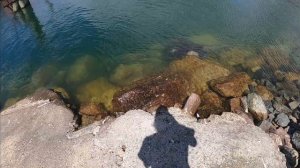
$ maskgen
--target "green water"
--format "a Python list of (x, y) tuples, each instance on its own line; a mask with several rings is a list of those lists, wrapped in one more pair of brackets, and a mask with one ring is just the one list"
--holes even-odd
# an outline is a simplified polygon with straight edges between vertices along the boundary
[(32, 7), (15, 14), (6, 9), (0, 8), (0, 66), (1, 88), (0, 103), (2, 107), (7, 99), (12, 98), (19, 99), (32, 92), (39, 87), (63, 87), (75, 97), (80, 100), (89, 98), (93, 92), (100, 94), (106, 91), (102, 99), (124, 85), (128, 85), (133, 81), (163, 70), (173, 58), (168, 57), (168, 49), (172, 48), (174, 41), (187, 41), (202, 46), (207, 49), (206, 58), (214, 57), (216, 61), (221, 54), (223, 49), (234, 48), (250, 50), (257, 54), (262, 48), (271, 47), (284, 51), (293, 61), (292, 70), (298, 69), (300, 62), (300, 2), (296, 0), (229, 0), (225, 1), (211, 0), (146, 0), (100, 0), (96, 1), (88, 0), (83, 1), (77, 0), (31, 0)]

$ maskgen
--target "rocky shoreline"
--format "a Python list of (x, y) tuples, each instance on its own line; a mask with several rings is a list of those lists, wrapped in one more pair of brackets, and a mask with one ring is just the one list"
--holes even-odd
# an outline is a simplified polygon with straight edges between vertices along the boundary
[[(286, 159), (286, 167), (297, 167), (299, 162), (300, 142), (300, 74), (292, 69), (280, 66), (273, 60), (280, 59), (285, 66), (291, 61), (278, 55), (277, 51), (266, 48), (261, 53), (263, 60), (266, 64), (262, 64), (260, 60), (248, 56), (252, 53), (246, 53), (236, 49), (225, 50), (221, 58), (222, 65), (212, 60), (205, 59), (207, 53), (202, 47), (192, 46), (195, 51), (180, 46), (171, 52), (169, 57), (176, 58), (164, 71), (142, 79), (134, 80), (131, 85), (120, 88), (113, 86), (103, 79), (97, 79), (79, 88), (78, 98), (82, 104), (77, 105), (63, 88), (41, 89), (31, 96), (22, 100), (15, 105), (1, 112), (1, 135), (5, 134), (0, 141), (8, 145), (10, 136), (16, 136), (9, 133), (12, 128), (19, 127), (17, 123), (24, 121), (17, 113), (28, 108), (35, 111), (33, 116), (39, 115), (39, 107), (49, 104), (54, 104), (72, 112), (73, 119), (66, 119), (73, 125), (67, 128), (67, 132), (76, 131), (72, 134), (68, 133), (68, 139), (77, 139), (91, 134), (101, 136), (103, 132), (94, 129), (108, 129), (111, 123), (117, 122), (119, 117), (126, 118), (127, 111), (136, 110), (134, 114), (138, 113), (139, 109), (143, 110), (141, 115), (155, 115), (161, 106), (168, 107), (173, 107), (171, 111), (177, 111), (173, 115), (191, 119), (194, 123), (212, 122), (217, 115), (222, 120), (229, 115), (228, 121), (232, 122), (230, 126), (234, 128), (235, 120), (243, 122), (245, 127), (254, 128), (258, 128), (265, 134), (260, 136), (267, 136), (275, 144), (275, 148), (265, 145), (275, 151), (280, 150)], [(267, 156), (268, 163), (258, 161), (256, 157), (264, 154), (261, 145), (254, 149), (261, 152), (247, 157), (253, 158), (248, 160), (244, 154), (241, 159), (234, 163), (224, 162), (218, 162), (223, 166), (244, 164), (244, 167), (262, 167), (262, 163), (268, 167), (282, 167), (285, 161), (273, 160), (273, 156)], [(226, 131), (232, 131), (225, 123), (224, 127), (220, 125), (217, 129), (223, 129), (217, 134), (227, 137), (227, 141), (220, 140), (220, 144), (227, 144), (234, 136)], [(115, 71), (121, 74), (111, 77), (114, 82), (127, 78), (119, 71)], [(218, 148), (225, 151), (220, 159), (234, 159), (225, 157), (225, 153), (231, 151), (225, 150), (226, 146)], [(9, 156), (2, 156), (6, 158), (0, 165), (12, 165), (8, 162)], [(208, 166), (216, 165), (209, 161), (202, 164)], [(132, 167), (121, 161), (121, 167)], [(244, 136), (252, 135), (259, 138), (256, 133), (252, 132)], [(19, 120), (15, 123), (10, 124), (11, 118)], [(49, 116), (52, 120), (61, 116)], [(203, 126), (208, 132), (214, 130), (209, 128)], [(94, 163), (93, 159), (87, 158), (88, 162)], [(67, 135), (64, 129), (60, 136)], [(6, 146), (4, 153), (10, 153)], [(31, 125), (27, 123), (26, 128), (30, 129)], [(100, 86), (107, 86), (100, 89), (95, 89)], [(62, 121), (58, 124), (66, 124), (66, 121)], [(248, 164), (254, 158), (254, 164)], [(193, 130), (199, 127), (192, 125)], [(237, 142), (246, 145), (242, 140)], [(241, 64), (246, 60), (248, 64)], [(137, 121), (129, 118), (133, 123)], [(271, 143), (266, 139), (266, 144)], [(43, 109), (51, 112), (51, 109)], [(238, 134), (237, 130), (232, 134)], [(37, 139), (36, 144), (41, 142)], [(275, 158), (281, 156), (276, 154)], [(29, 132), (29, 136), (34, 133)], [(31, 116), (29, 111), (29, 115), (24, 118)], [(246, 138), (242, 136), (237, 138)]]

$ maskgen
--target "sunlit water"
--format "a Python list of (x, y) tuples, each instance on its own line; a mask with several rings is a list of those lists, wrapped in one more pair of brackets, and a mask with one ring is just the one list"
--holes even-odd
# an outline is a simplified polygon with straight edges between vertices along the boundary
[[(292, 70), (298, 69), (300, 62), (300, 0), (229, 0), (225, 1), (213, 0), (102, 0), (95, 1), (91, 0), (31, 0), (32, 7), (15, 14), (0, 7), (0, 48), (1, 88), (0, 103), (2, 107), (8, 98), (21, 98), (40, 87), (62, 87), (77, 97), (81, 97), (82, 90), (97, 87), (107, 87), (115, 89), (131, 83), (134, 80), (162, 70), (166, 67), (171, 60), (166, 53), (167, 49), (176, 41), (191, 41), (208, 48), (215, 54), (223, 48), (248, 48), (258, 51), (263, 48), (270, 46), (284, 50), (293, 60)], [(202, 54), (209, 58), (211, 54)], [(126, 71), (134, 71), (133, 75)], [(91, 81), (95, 82), (87, 85)]]

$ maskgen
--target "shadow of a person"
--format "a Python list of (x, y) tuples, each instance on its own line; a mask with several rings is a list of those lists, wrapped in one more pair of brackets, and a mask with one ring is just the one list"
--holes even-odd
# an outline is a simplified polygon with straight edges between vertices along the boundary
[(158, 132), (154, 134), (145, 138), (143, 142), (142, 146), (137, 156), (143, 161), (145, 167), (158, 168), (189, 168), (188, 157), (188, 146), (192, 146), (194, 147), (198, 144), (194, 136), (195, 131), (192, 129), (179, 124), (175, 119), (168, 111), (166, 107), (160, 106), (156, 112), (155, 118), (154, 125), (157, 131)]

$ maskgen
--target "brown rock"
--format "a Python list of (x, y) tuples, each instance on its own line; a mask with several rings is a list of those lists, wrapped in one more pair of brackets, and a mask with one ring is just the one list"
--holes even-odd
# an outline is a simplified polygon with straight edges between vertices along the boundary
[(92, 124), (95, 120), (95, 116), (83, 115), (81, 117), (81, 124), (82, 126), (86, 126)]
[(105, 113), (105, 109), (103, 104), (93, 103), (95, 102), (91, 102), (89, 103), (85, 103), (81, 105), (80, 110), (79, 110), (81, 114), (87, 115), (96, 116), (102, 113)]
[(220, 114), (225, 111), (226, 111), (224, 105), (224, 100), (217, 94), (213, 92), (208, 90), (209, 91), (204, 92), (201, 96), (201, 100), (202, 100), (199, 110), (198, 114), (200, 115), (200, 118), (206, 118), (210, 116), (212, 114)]
[(242, 103), (240, 98), (232, 98), (232, 100), (231, 98), (229, 102), (230, 106), (231, 112), (233, 112), (237, 113), (245, 110), (243, 109), (242, 104)]
[(188, 114), (194, 115), (196, 113), (199, 106), (201, 102), (201, 100), (199, 96), (200, 95), (194, 94), (196, 93), (192, 93), (187, 100), (184, 107), (184, 111), (190, 113)]
[(186, 82), (183, 78), (178, 75), (164, 74), (157, 76), (153, 76), (143, 80), (138, 81), (132, 86), (119, 91), (114, 95), (112, 103), (114, 112), (126, 112), (133, 109), (143, 109), (147, 110), (150, 109), (154, 110), (153, 107), (159, 107), (161, 104), (168, 107), (173, 106), (177, 103), (182, 103), (185, 97), (187, 96), (186, 91), (184, 86)]
[(225, 77), (221, 77), (217, 79), (210, 81), (210, 87), (215, 91), (221, 95), (225, 97), (240, 97), (247, 89), (248, 91), (248, 85), (252, 82), (250, 77), (245, 73), (235, 73)]
[(188, 88), (190, 92), (194, 92), (198, 94), (202, 94), (204, 91), (208, 89), (208, 87), (207, 82), (213, 79), (219, 78), (220, 77), (229, 75), (229, 70), (214, 62), (212, 62), (208, 60), (200, 59), (199, 57), (193, 56), (187, 56), (183, 58), (184, 59), (174, 61), (171, 63), (169, 68), (171, 72), (182, 74), (189, 82), (189, 88)]
[(274, 97), (272, 93), (264, 86), (260, 85), (259, 84), (256, 88), (256, 90), (257, 94), (261, 96), (264, 101), (268, 100), (272, 100)]

